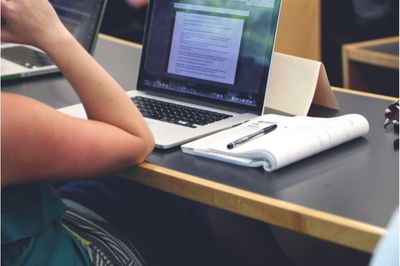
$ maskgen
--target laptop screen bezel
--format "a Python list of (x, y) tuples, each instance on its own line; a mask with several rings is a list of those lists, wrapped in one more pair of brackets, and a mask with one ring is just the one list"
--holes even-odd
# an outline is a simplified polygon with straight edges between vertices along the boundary
[(89, 47), (84, 47), (86, 51), (87, 50), (92, 56), (94, 54), (95, 48), (97, 43), (98, 35), (100, 31), (101, 25), (101, 23), (103, 19), (107, 4), (108, 0), (97, 0), (95, 1), (99, 1), (101, 5), (101, 9), (100, 9), (98, 14), (97, 15), (95, 23), (96, 27), (94, 31), (91, 33), (90, 40), (91, 40), (88, 46)]
[(94, 53), (97, 42), (99, 32), (100, 32), (101, 25), (104, 15), (108, 1), (109, 0), (101, 0), (101, 4), (102, 8), (98, 17), (97, 16), (96, 26), (97, 24), (96, 30), (92, 32), (90, 47), (88, 48), (87, 49), (89, 53), (93, 55)]
[[(265, 98), (268, 86), (268, 78), (270, 74), (270, 66), (272, 65), (273, 53), (276, 41), (279, 20), (282, 2), (282, 0), (274, 0), (274, 10), (273, 15), (276, 15), (272, 19), (271, 25), (274, 26), (273, 30), (274, 34), (273, 39), (273, 44), (270, 51), (271, 57), (269, 66), (264, 64), (263, 74), (261, 84), (262, 88), (259, 88), (259, 94), (254, 107), (242, 104), (223, 101), (219, 101), (215, 99), (188, 94), (178, 93), (170, 90), (166, 91), (161, 89), (145, 85), (144, 83), (145, 75), (145, 66), (147, 51), (149, 43), (152, 18), (153, 10), (154, 6), (157, 1), (150, 1), (147, 11), (142, 46), (142, 50), (139, 70), (136, 88), (139, 91), (154, 93), (158, 95), (170, 97), (177, 97), (191, 101), (194, 101), (208, 103), (215, 105), (222, 109), (226, 108), (239, 110), (241, 112), (245, 113), (245, 112), (262, 115), (264, 110)], [(170, 47), (166, 47), (166, 49), (170, 49)]]

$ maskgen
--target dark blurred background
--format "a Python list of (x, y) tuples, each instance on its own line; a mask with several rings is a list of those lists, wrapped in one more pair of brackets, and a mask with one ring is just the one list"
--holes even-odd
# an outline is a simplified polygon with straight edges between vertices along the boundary
[(322, 0), (321, 5), (322, 38), (321, 42), (322, 54), (322, 60), (326, 67), (331, 84), (341, 87), (343, 86), (342, 76), (341, 55), (341, 46), (346, 43), (350, 43), (399, 35), (399, 0)]
[(147, 8), (134, 8), (128, 4), (125, 0), (112, 0), (108, 1), (106, 9), (101, 27), (100, 32), (116, 37), (131, 41), (138, 43), (142, 43), (143, 34)]

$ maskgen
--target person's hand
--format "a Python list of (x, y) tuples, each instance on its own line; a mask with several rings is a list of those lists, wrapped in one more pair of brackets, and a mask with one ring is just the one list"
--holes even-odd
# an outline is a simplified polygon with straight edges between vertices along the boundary
[(149, 2), (149, 0), (126, 0), (129, 5), (135, 8), (141, 8), (146, 6)]
[(43, 49), (50, 43), (60, 39), (64, 35), (69, 33), (60, 20), (48, 0), (1, 0), (1, 11), (2, 19), (5, 23), (1, 26), (1, 41), (27, 44), (36, 46)]

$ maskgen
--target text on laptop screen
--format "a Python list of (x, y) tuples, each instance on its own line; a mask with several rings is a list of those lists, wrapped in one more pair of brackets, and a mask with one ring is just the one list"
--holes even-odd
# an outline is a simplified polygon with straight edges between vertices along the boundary
[(208, 98), (228, 103), (240, 104), (254, 109), (264, 101), (265, 89), (274, 43), (280, 4), (280, 0), (196, 0), (176, 1), (154, 0), (149, 9), (149, 15), (152, 21), (147, 20), (142, 61), (138, 88), (151, 89), (157, 91), (167, 90), (196, 97)]
[(83, 1), (71, 0), (50, 0), (58, 15), (65, 26), (74, 36), (81, 44), (84, 47), (89, 51), (89, 48), (92, 47), (92, 41), (94, 41), (93, 34), (97, 34), (98, 21), (101, 17), (101, 12), (99, 12), (103, 5), (103, 1), (99, 0), (87, 0)]

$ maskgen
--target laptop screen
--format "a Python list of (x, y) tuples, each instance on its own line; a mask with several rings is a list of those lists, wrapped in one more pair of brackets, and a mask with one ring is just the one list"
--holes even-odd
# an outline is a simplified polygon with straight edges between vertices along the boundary
[(105, 0), (87, 0), (83, 1), (71, 0), (50, 0), (58, 15), (63, 23), (66, 27), (74, 36), (81, 44), (87, 51), (91, 52), (94, 45), (95, 37), (99, 29), (100, 24), (99, 21), (101, 20), (104, 9), (103, 9)]
[(180, 94), (235, 106), (240, 106), (249, 111), (260, 112), (263, 106), (269, 69), (272, 55), (280, 6), (280, 0), (191, 0), (177, 1), (155, 0), (150, 2), (147, 18), (140, 70), (137, 89), (142, 90), (149, 90), (159, 92), (167, 91), (173, 94)]

